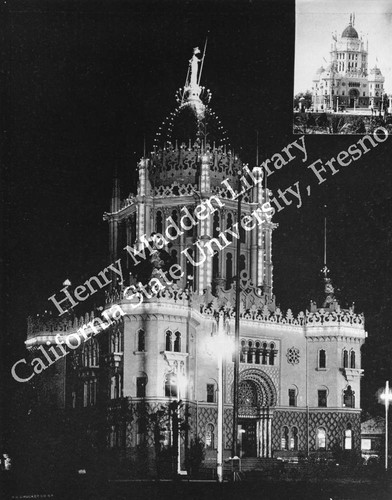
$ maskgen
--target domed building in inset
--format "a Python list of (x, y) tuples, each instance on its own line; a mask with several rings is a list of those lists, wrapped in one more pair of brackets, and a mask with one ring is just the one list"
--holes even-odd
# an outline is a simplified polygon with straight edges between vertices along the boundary
[(317, 71), (312, 82), (312, 105), (314, 110), (318, 111), (330, 109), (337, 110), (341, 107), (351, 109), (366, 108), (381, 109), (384, 90), (384, 83), (385, 79), (377, 65), (368, 72), (368, 43), (358, 33), (354, 26), (355, 16), (351, 13), (349, 25), (343, 31), (339, 39), (336, 34), (332, 35), (332, 41), (330, 53), (330, 62), (326, 68), (321, 67)]

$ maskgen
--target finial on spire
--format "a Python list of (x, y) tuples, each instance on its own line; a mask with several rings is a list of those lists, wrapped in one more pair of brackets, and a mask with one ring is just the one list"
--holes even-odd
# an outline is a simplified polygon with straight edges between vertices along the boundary
[(352, 25), (352, 13), (350, 13), (350, 20), (349, 24)]
[[(332, 284), (331, 280), (328, 276), (329, 270), (327, 266), (327, 218), (325, 214), (324, 219), (324, 266), (321, 271), (324, 275), (324, 281), (325, 285), (324, 290), (326, 297), (324, 302), (323, 307), (326, 307), (333, 303), (335, 299), (334, 294), (334, 288)], [(325, 212), (328, 206), (324, 205)]]

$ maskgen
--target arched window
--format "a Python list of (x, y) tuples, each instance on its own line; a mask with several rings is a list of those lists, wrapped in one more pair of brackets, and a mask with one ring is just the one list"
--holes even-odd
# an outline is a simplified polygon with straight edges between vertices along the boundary
[[(231, 229), (233, 224), (232, 214), (228, 212), (227, 217), (226, 229)], [(228, 241), (232, 242), (233, 240), (233, 236), (229, 233), (225, 233), (225, 235)]]
[(328, 393), (327, 389), (319, 389), (318, 392), (318, 407), (327, 407), (327, 397)]
[(350, 423), (348, 423), (346, 429), (344, 433), (344, 450), (351, 450), (352, 448), (352, 427)]
[(252, 363), (253, 361), (253, 345), (252, 341), (249, 341), (248, 344), (247, 362), (248, 363)]
[(241, 340), (240, 357), (240, 362), (245, 362), (245, 356), (246, 344), (245, 340)]
[(275, 344), (273, 343), (270, 344), (269, 359), (269, 363), (270, 365), (274, 365), (275, 351)]
[(355, 357), (355, 351), (351, 351), (350, 356), (350, 367), (351, 369), (355, 369), (356, 362)]
[(239, 271), (240, 273), (244, 270), (246, 269), (246, 259), (244, 255), (242, 255), (240, 256)]
[(325, 428), (321, 427), (319, 427), (316, 432), (316, 448), (319, 450), (326, 450), (326, 432)]
[(297, 451), (298, 449), (298, 431), (297, 427), (293, 427), (291, 431), (290, 445), (290, 449)]
[(348, 368), (348, 353), (346, 349), (344, 349), (343, 352), (343, 368)]
[(267, 356), (268, 354), (267, 343), (264, 342), (262, 346), (262, 363), (263, 365), (267, 364)]
[(245, 218), (243, 216), (241, 222), (239, 225), (240, 239), (241, 243), (245, 243), (246, 241), (246, 233), (244, 228), (242, 224), (242, 220)]
[(206, 448), (209, 449), (214, 449), (214, 425), (212, 424), (208, 424), (206, 429), (205, 444)]
[(96, 339), (92, 339), (90, 340), (91, 344), (91, 366), (94, 367), (98, 367), (99, 365), (99, 345)]
[(137, 350), (140, 352), (144, 352), (145, 350), (145, 334), (144, 330), (140, 330), (138, 331), (137, 342)]
[(220, 230), (220, 220), (219, 213), (217, 212), (215, 212), (213, 218), (213, 238), (217, 238), (219, 234)]
[(177, 331), (175, 334), (174, 348), (174, 352), (181, 352), (181, 333)]
[(216, 252), (213, 257), (212, 268), (212, 274), (213, 278), (216, 278), (219, 274), (219, 254), (220, 253)]
[(255, 345), (255, 364), (260, 364), (261, 356), (260, 342), (256, 342)]
[(297, 392), (296, 388), (289, 388), (288, 390), (289, 402), (289, 406), (297, 407)]
[(326, 368), (326, 352), (324, 349), (320, 349), (319, 352), (319, 368), (324, 369)]
[(343, 393), (343, 406), (349, 408), (355, 408), (355, 393), (352, 389), (350, 385), (349, 385), (345, 391)]
[(160, 234), (164, 233), (163, 232), (163, 222), (162, 213), (161, 211), (157, 211), (156, 216), (156, 232)]
[(137, 377), (136, 382), (136, 397), (144, 398), (146, 395), (147, 376), (141, 376), (141, 377)]
[(166, 333), (165, 342), (165, 350), (168, 351), (172, 351), (172, 333), (169, 329)]
[(288, 450), (289, 444), (289, 428), (286, 426), (285, 425), (282, 429), (281, 434), (281, 449), (284, 450)]
[(232, 279), (233, 273), (232, 265), (233, 267), (232, 258), (232, 254), (230, 253), (228, 253), (226, 257), (226, 281), (227, 285), (229, 284)]

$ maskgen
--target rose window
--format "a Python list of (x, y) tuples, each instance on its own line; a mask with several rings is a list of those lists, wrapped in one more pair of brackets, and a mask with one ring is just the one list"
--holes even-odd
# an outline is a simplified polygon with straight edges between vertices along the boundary
[(249, 381), (242, 381), (239, 386), (239, 406), (257, 406), (257, 393), (255, 385)]
[(299, 353), (299, 349), (295, 347), (292, 347), (287, 350), (287, 354), (286, 355), (288, 363), (294, 365), (299, 363), (300, 354)]

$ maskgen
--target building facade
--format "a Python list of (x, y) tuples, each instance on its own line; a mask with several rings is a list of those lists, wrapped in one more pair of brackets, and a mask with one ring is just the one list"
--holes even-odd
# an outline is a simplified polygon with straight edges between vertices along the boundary
[[(188, 450), (197, 437), (204, 443), (206, 463), (214, 464), (218, 439), (218, 372), (216, 338), (219, 318), (223, 319), (226, 346), (234, 336), (235, 310), (235, 276), (241, 272), (240, 309), (239, 428), (238, 437), (241, 457), (294, 457), (328, 453), (336, 447), (360, 451), (360, 411), (361, 347), (366, 337), (363, 315), (340, 307), (325, 268), (325, 302), (318, 307), (314, 302), (305, 313), (294, 314), (277, 307), (273, 289), (272, 236), (278, 226), (268, 217), (258, 221), (254, 211), (267, 207), (270, 193), (263, 187), (262, 174), (258, 168), (246, 170), (238, 187), (238, 172), (245, 172), (240, 159), (231, 152), (222, 125), (209, 106), (210, 92), (200, 86), (200, 60), (195, 49), (184, 90), (178, 91), (178, 106), (158, 132), (153, 151), (138, 162), (139, 178), (137, 193), (121, 199), (119, 182), (115, 178), (110, 212), (104, 214), (110, 232), (110, 262), (122, 262), (123, 280), (112, 274), (112, 281), (106, 288), (105, 311), (121, 307), (122, 315), (67, 355), (60, 356), (52, 368), (51, 379), (59, 405), (69, 412), (97, 409), (105, 414), (105, 446), (132, 458), (143, 447), (154, 456), (176, 444), (175, 426), (180, 426), (180, 465), (185, 468)], [(61, 339), (95, 320), (99, 311), (77, 319), (71, 309), (59, 319), (30, 319), (26, 344), (29, 349), (50, 346), (58, 350)], [(223, 445), (226, 457), (230, 456), (233, 443), (233, 395), (234, 365), (231, 353), (223, 351)], [(238, 260), (236, 252), (238, 238), (242, 243)], [(242, 204), (237, 204), (240, 186), (242, 190)]]
[(322, 66), (317, 70), (312, 83), (313, 108), (317, 111), (329, 109), (337, 110), (341, 107), (353, 109), (366, 108), (380, 109), (384, 92), (384, 83), (385, 79), (377, 65), (368, 70), (368, 42), (359, 36), (354, 26), (355, 20), (353, 13), (348, 26), (343, 31), (340, 37), (333, 33), (330, 54), (330, 61), (326, 68)]

